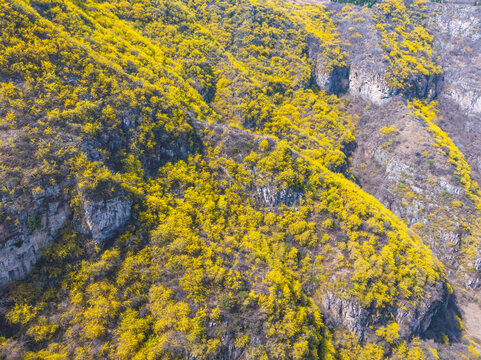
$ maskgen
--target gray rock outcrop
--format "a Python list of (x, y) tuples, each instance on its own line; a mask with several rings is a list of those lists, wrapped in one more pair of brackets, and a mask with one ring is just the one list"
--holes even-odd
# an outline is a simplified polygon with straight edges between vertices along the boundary
[(79, 226), (74, 219), (68, 196), (60, 190), (60, 185), (54, 185), (40, 192), (33, 194), (26, 209), (22, 208), (18, 202), (14, 202), (4, 208), (0, 224), (0, 287), (12, 281), (24, 279), (42, 256), (42, 249), (51, 244), (59, 235), (60, 230), (70, 223), (84, 234), (93, 238), (97, 244), (102, 247), (107, 240), (116, 234), (117, 230), (126, 224), (131, 215), (132, 200), (123, 200), (120, 194), (116, 197), (94, 201), (89, 199), (85, 196), (81, 196), (83, 213), (81, 215), (83, 224)]
[(48, 188), (41, 192), (34, 195), (33, 200), (27, 212), (19, 212), (17, 206), (13, 205), (7, 208), (3, 221), (0, 225), (0, 286), (4, 285), (11, 281), (22, 279), (28, 274), (32, 267), (40, 258), (42, 254), (42, 248), (49, 245), (57, 236), (59, 231), (70, 217), (72, 212), (64, 195), (61, 191), (59, 186), (55, 185)]
[(321, 301), (321, 307), (328, 326), (334, 328), (343, 326), (356, 335), (362, 343), (367, 335), (368, 336), (370, 325), (378, 325), (385, 326), (390, 322), (390, 318), (393, 314), (396, 321), (400, 326), (400, 337), (406, 339), (413, 335), (418, 336), (424, 334), (429, 327), (433, 319), (444, 306), (447, 302), (448, 297), (443, 288), (442, 284), (438, 284), (436, 288), (429, 288), (423, 299), (414, 308), (407, 303), (394, 308), (388, 307), (375, 310), (364, 308), (360, 302), (350, 298), (346, 299), (331, 293), (326, 294)]
[(123, 201), (120, 196), (109, 199), (101, 199), (97, 201), (89, 200), (82, 196), (85, 223), (88, 231), (96, 242), (102, 247), (105, 241), (112, 237), (118, 229), (125, 225), (130, 218), (131, 214), (132, 201), (128, 199)]
[(442, 95), (446, 98), (452, 100), (464, 112), (469, 115), (481, 115), (481, 31), (481, 8), (469, 6), (440, 6), (430, 5), (434, 15), (431, 19), (433, 31), (435, 38), (435, 48), (440, 55), (446, 81), (446, 90)]

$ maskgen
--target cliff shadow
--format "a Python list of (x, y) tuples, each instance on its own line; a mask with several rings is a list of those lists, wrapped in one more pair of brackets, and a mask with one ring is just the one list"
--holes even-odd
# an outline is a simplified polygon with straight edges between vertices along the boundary
[(450, 342), (456, 342), (460, 340), (463, 329), (461, 324), (462, 318), (461, 312), (459, 308), (456, 295), (453, 293), (448, 299), (444, 306), (440, 308), (436, 314), (432, 319), (431, 323), (427, 330), (422, 335), (422, 339), (430, 339), (438, 343), (444, 343), (447, 335)]

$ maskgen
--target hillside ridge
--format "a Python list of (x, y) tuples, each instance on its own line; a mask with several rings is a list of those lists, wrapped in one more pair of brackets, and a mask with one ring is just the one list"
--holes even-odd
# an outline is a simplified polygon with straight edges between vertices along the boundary
[(11, 359), (427, 359), (479, 358), (481, 334), (470, 313), (479, 311), (480, 245), (480, 165), (477, 159), (479, 98), (481, 7), (460, 5), (455, 15), (449, 5), (423, 1), (383, 0), (362, 6), (318, 1), (92, 0), (7, 0), (0, 3), (0, 279), (0, 358)]

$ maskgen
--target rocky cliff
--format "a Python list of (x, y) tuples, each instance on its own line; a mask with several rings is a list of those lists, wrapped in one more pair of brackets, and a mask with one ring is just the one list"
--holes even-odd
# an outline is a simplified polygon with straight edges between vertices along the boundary
[(73, 224), (79, 232), (91, 237), (99, 247), (103, 247), (106, 240), (111, 239), (122, 226), (130, 219), (132, 200), (122, 200), (121, 196), (110, 199), (106, 198), (95, 201), (82, 196), (81, 207), (83, 211), (74, 216), (70, 204), (70, 197), (62, 191), (59, 186), (52, 186), (44, 190), (34, 194), (31, 199), (21, 199), (30, 202), (21, 204), (15, 201), (2, 212), (3, 220), (1, 227), (0, 267), (1, 271), (0, 286), (8, 284), (10, 281), (23, 279), (28, 275), (32, 267), (42, 257), (42, 250), (58, 238), (61, 229), (69, 224)]
[[(469, 164), (471, 178), (479, 182), (478, 139), (478, 121), (480, 45), (479, 37), (480, 9), (472, 5), (450, 4), (429, 4), (428, 9), (430, 30), (434, 38), (434, 49), (444, 74), (425, 79), (413, 86), (415, 93), (404, 94), (403, 98), (394, 96), (400, 92), (390, 90), (386, 81), (387, 63), (375, 62), (380, 56), (367, 57), (368, 49), (374, 49), (378, 54), (382, 53), (379, 33), (373, 23), (373, 11), (357, 8), (347, 10), (339, 5), (329, 5), (337, 14), (338, 27), (345, 40), (347, 50), (353, 63), (351, 67), (350, 95), (353, 96), (351, 113), (359, 115), (357, 145), (353, 160), (353, 172), (363, 188), (374, 195), (414, 230), (419, 233), (445, 265), (452, 282), (458, 286), (461, 308), (473, 308), (471, 304), (478, 301), (479, 272), (476, 265), (479, 257), (478, 224), (479, 212), (473, 199), (460, 182), (453, 156), (453, 149), (448, 149), (448, 143), (439, 143), (440, 132), (435, 133), (423, 117), (416, 117), (405, 102), (413, 97), (438, 100), (439, 109), (436, 126), (454, 140), (453, 147), (458, 147)], [(481, 335), (477, 327), (470, 322), (468, 332), (477, 339)], [(467, 320), (470, 316), (468, 312), (463, 312)], [(359, 95), (362, 100), (356, 100)]]

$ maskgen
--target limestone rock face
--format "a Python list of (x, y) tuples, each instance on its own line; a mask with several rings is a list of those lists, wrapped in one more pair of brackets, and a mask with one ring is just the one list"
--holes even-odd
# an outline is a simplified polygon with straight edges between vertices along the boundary
[(108, 199), (100, 199), (96, 201), (89, 199), (86, 196), (82, 196), (85, 224), (87, 230), (99, 246), (103, 246), (104, 242), (110, 238), (116, 233), (118, 229), (125, 225), (130, 218), (131, 214), (132, 201), (128, 199), (123, 200), (121, 196)]
[(359, 302), (350, 299), (344, 300), (333, 294), (327, 294), (322, 300), (322, 310), (326, 318), (326, 322), (329, 327), (335, 327), (341, 325), (345, 326), (348, 330), (352, 332), (362, 341), (365, 335), (365, 331), (369, 320), (369, 311), (363, 308)]
[[(51, 243), (57, 236), (59, 231), (70, 217), (72, 212), (65, 197), (60, 191), (60, 187), (56, 185), (48, 188), (41, 192), (34, 195), (33, 200), (27, 211), (20, 210), (16, 204), (9, 206), (0, 227), (0, 287), (11, 281), (24, 278), (29, 272), (32, 266), (40, 259), (43, 248)], [(7, 217), (13, 219), (8, 221)]]
[[(4, 208), (4, 212), (1, 216), (0, 220), (0, 287), (6, 285), (8, 282), (25, 278), (41, 257), (43, 248), (51, 244), (59, 235), (60, 230), (69, 224), (77, 226), (73, 212), (69, 204), (69, 196), (63, 192), (58, 184), (47, 188), (40, 192), (34, 194), (28, 199), (21, 198)], [(106, 240), (115, 235), (118, 230), (130, 219), (132, 200), (122, 200), (122, 194), (117, 197), (93, 201), (85, 196), (81, 196), (83, 207), (82, 219), (84, 224), (77, 229), (93, 238), (99, 246), (103, 246)], [(27, 205), (22, 205), (23, 200)]]
[(380, 70), (380, 66), (366, 58), (365, 60), (352, 65), (349, 79), (350, 83), (350, 95), (355, 96), (359, 96), (377, 105), (381, 105), (390, 100), (392, 96), (391, 91), (384, 81), (384, 72)]
[[(428, 292), (418, 306), (413, 307), (407, 303), (393, 308), (384, 309), (380, 311), (363, 307), (361, 303), (351, 298), (345, 299), (331, 293), (326, 294), (321, 301), (321, 307), (326, 320), (327, 326), (335, 328), (341, 326), (346, 328), (357, 336), (361, 342), (369, 335), (369, 326), (376, 324), (386, 325), (390, 322), (389, 318), (393, 315), (400, 326), (400, 336), (406, 339), (413, 335), (417, 336), (425, 333), (429, 327), (433, 319), (445, 305), (448, 298), (446, 293), (443, 288), (442, 284), (438, 284), (437, 287), (427, 289)], [(378, 314), (375, 319), (376, 312)]]
[(282, 204), (289, 206), (292, 206), (299, 202), (302, 197), (302, 193), (291, 189), (278, 189), (274, 187), (265, 186), (263, 187), (257, 187), (257, 196), (260, 201), (268, 206), (273, 207)]
[(481, 10), (477, 7), (468, 7), (460, 6), (455, 8), (451, 7), (438, 7), (432, 19), (435, 37), (435, 45), (441, 58), (446, 80), (446, 90), (443, 96), (457, 104), (462, 111), (469, 115), (481, 115), (481, 31)]

